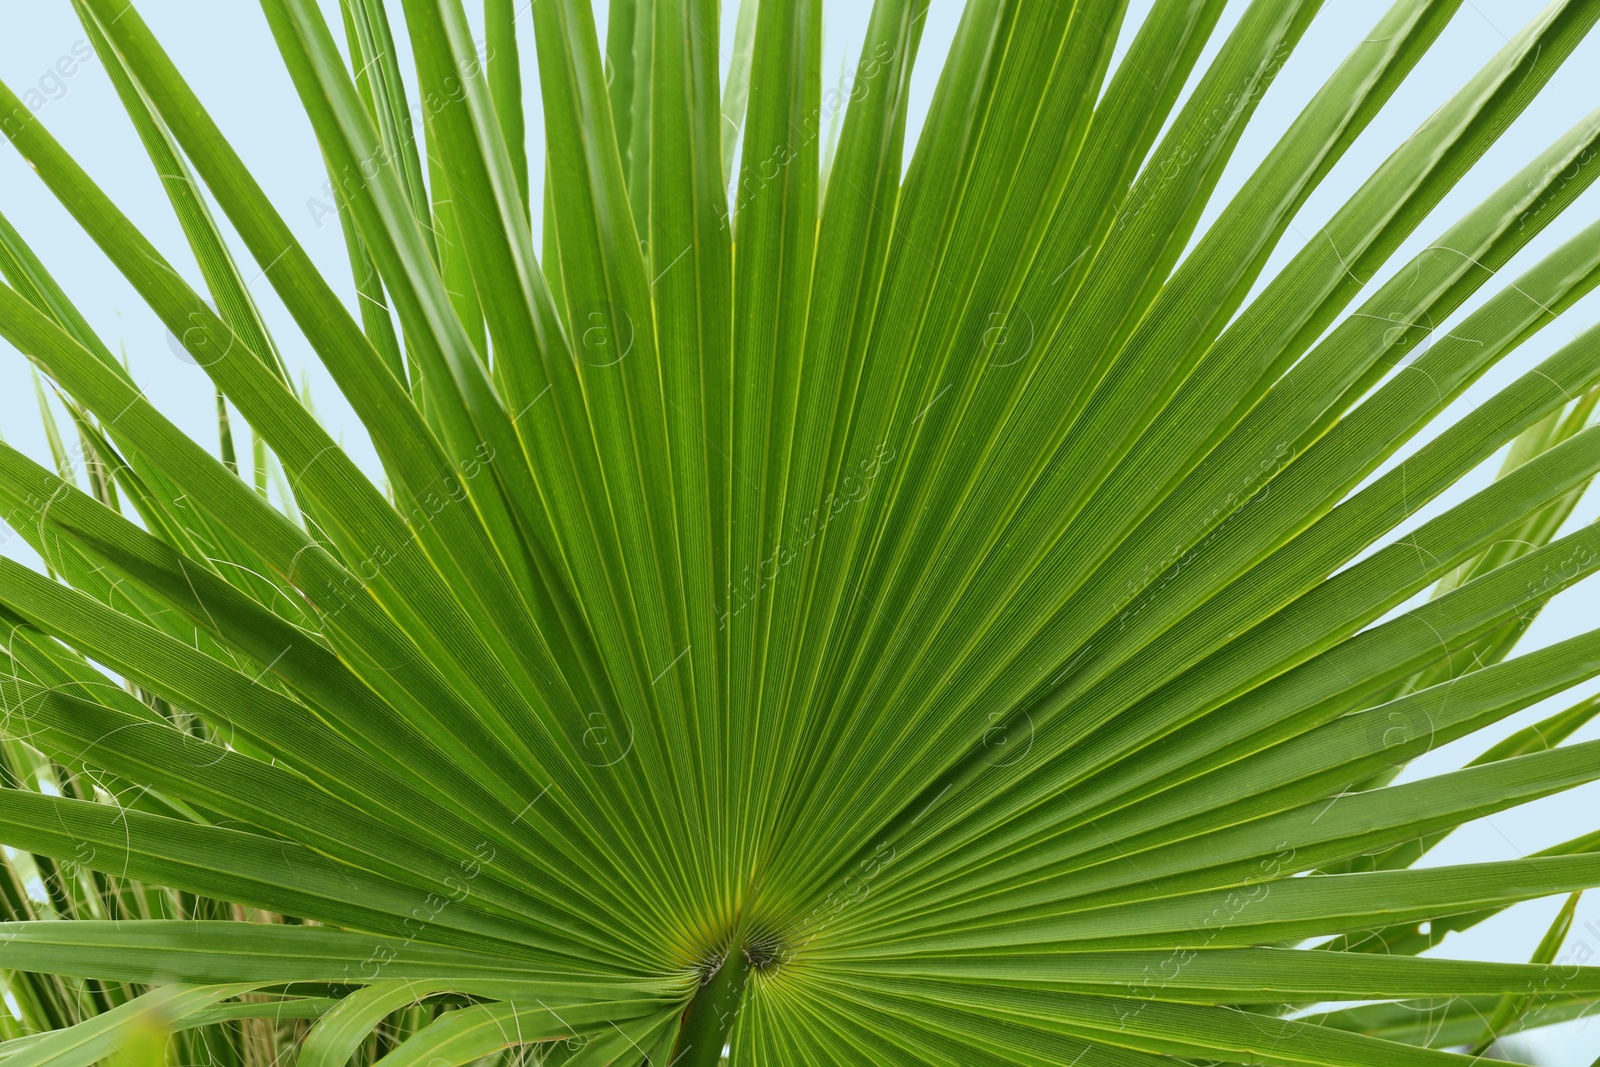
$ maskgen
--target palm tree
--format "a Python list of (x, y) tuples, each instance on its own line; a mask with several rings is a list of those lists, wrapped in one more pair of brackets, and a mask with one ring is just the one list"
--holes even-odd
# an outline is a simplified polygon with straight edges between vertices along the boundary
[[(1446, 426), (1443, 409), (1600, 281), (1600, 223), (1581, 230), (1514, 281), (1495, 275), (1599, 175), (1600, 114), (1562, 136), (1406, 264), (1389, 260), (1600, 21), (1596, 0), (1550, 3), (1355, 190), (1319, 236), (1268, 278), (1264, 264), (1295, 214), (1459, 12), (1460, 0), (1396, 0), (1202, 233), (1198, 220), (1258, 103), (1320, 7), (1318, 0), (1257, 0), (1221, 35), (1221, 0), (1161, 0), (1114, 63), (1122, 1), (969, 0), (915, 148), (904, 146), (909, 81), (929, 0), (875, 0), (859, 66), (842, 93), (821, 91), (821, 0), (745, 1), (723, 86), (716, 0), (613, 0), (603, 49), (586, 2), (531, 4), (546, 135), (544, 200), (532, 203), (513, 2), (486, 0), (481, 51), (459, 0), (404, 0), (414, 71), (402, 72), (382, 0), (342, 0), (335, 28), (314, 0), (264, 0), (263, 11), (326, 161), (358, 299), (347, 305), (311, 260), (128, 0), (71, 0), (163, 182), (205, 283), (195, 290), (6, 88), (0, 124), (17, 150), (216, 384), (220, 448), (199, 445), (158, 412), (9, 221), (0, 227), (0, 334), (38, 367), (54, 423), (55, 470), (0, 445), (0, 502), (47, 572), (0, 560), (4, 646), (2, 1067), (134, 1062), (468, 1064), (1386, 1065), (1459, 1064), (1503, 1035), (1586, 1013), (1600, 998), (1600, 969), (1562, 952), (1579, 891), (1600, 883), (1600, 836), (1508, 863), (1419, 864), (1456, 825), (1600, 779), (1600, 742), (1562, 743), (1600, 709), (1581, 700), (1448, 773), (1397, 781), (1408, 762), (1600, 674), (1600, 630), (1511, 657), (1541, 607), (1600, 567), (1600, 527), (1565, 522), (1600, 465), (1600, 336), (1592, 328)], [(371, 478), (317, 420), (258, 311), (247, 276), (269, 283), (371, 437), (383, 470)], [(1570, 896), (1528, 965), (1429, 958), (1423, 952), (1520, 900)], [(1414, 526), (1408, 520), (1503, 451), (1499, 477)], [(1486, 285), (1486, 298), (1446, 333), (1435, 328)], [(1358, 305), (1364, 278), (1399, 267)]]

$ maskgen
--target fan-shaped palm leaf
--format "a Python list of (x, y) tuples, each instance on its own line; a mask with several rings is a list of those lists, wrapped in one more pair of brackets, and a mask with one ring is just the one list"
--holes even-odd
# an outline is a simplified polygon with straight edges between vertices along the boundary
[[(1599, 175), (1600, 113), (1563, 136), (1357, 304), (1365, 288), (1600, 21), (1600, 2), (1555, 0), (1352, 192), (1322, 232), (1270, 276), (1262, 272), (1293, 217), (1456, 16), (1460, 0), (1396, 0), (1207, 227), (1199, 223), (1252, 113), (1322, 5), (1315, 0), (1256, 0), (1220, 35), (1221, 0), (1161, 0), (1113, 62), (1125, 3), (968, 0), (922, 133), (905, 148), (910, 80), (929, 0), (875, 0), (859, 65), (842, 94), (821, 91), (821, 0), (745, 0), (726, 45), (715, 0), (613, 0), (603, 48), (588, 3), (538, 0), (526, 43), (510, 0), (487, 1), (481, 54), (460, 0), (341, 0), (337, 27), (314, 0), (264, 0), (263, 11), (327, 163), (359, 300), (352, 310), (323, 277), (128, 0), (71, 0), (160, 176), (205, 280), (197, 292), (9, 89), (0, 89), (3, 132), (217, 386), (223, 446), (215, 457), (155, 409), (9, 222), (0, 224), (0, 331), (50, 382), (56, 471), (0, 444), (0, 499), (50, 573), (0, 560), (6, 709), (0, 842), (10, 847), (0, 965), (29, 1035), (0, 1016), (0, 1067), (92, 1063), (150, 1025), (178, 1032), (192, 1055), (245, 1063), (248, 1025), (305, 1063), (462, 1064), (501, 1054), (569, 1064), (1145, 1064), (1430, 1065), (1600, 1002), (1600, 968), (1556, 964), (1571, 906), (1525, 966), (1438, 959), (1420, 953), (1510, 904), (1600, 885), (1594, 837), (1514, 862), (1417, 865), (1459, 824), (1600, 779), (1600, 742), (1562, 744), (1600, 708), (1582, 701), (1449, 774), (1394, 783), (1398, 767), (1600, 674), (1600, 630), (1511, 658), (1532, 615), (1600, 566), (1600, 528), (1566, 523), (1600, 465), (1600, 335), (1591, 329), (1441, 430), (1445, 407), (1600, 282), (1600, 223), (1579, 232), (1513, 281), (1496, 274)], [(343, 452), (296, 390), (243, 277), (264, 275), (370, 435), (381, 479)], [(546, 135), (542, 203), (530, 182), (520, 62), (535, 53)], [(1486, 489), (1449, 492), (1509, 444), (1511, 457)], [(399, 8), (416, 71), (395, 59)], [(237, 265), (224, 219), (256, 264)]]

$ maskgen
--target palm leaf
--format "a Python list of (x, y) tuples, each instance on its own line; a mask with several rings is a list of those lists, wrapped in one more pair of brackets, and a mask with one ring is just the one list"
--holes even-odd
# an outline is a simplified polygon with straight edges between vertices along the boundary
[[(1532, 618), (1600, 568), (1600, 527), (1572, 521), (1600, 466), (1600, 333), (1580, 328), (1535, 366), (1523, 347), (1600, 284), (1600, 229), (1566, 214), (1599, 173), (1600, 111), (1565, 133), (1437, 234), (1431, 216), (1555, 76), (1600, 18), (1588, 0), (1551, 2), (1345, 197), (1319, 234), (1279, 261), (1287, 231), (1459, 16), (1459, 0), (1396, 0), (1230, 195), (1219, 192), (1262, 98), (1314, 34), (1319, 0), (1248, 2), (1223, 34), (1221, 0), (1162, 0), (1135, 26), (1121, 0), (969, 0), (919, 131), (912, 88), (928, 0), (875, 0), (855, 73), (824, 94), (822, 0), (740, 2), (732, 41), (712, 0), (612, 0), (603, 41), (590, 3), (432, 0), (263, 3), (267, 24), (329, 171), (358, 306), (314, 262), (129, 0), (71, 0), (176, 214), (203, 290), (145, 236), (10, 89), (0, 87), (5, 136), (216, 386), (216, 454), (156, 409), (12, 222), (0, 218), (0, 335), (36, 369), (50, 463), (0, 444), (0, 506), (46, 570), (0, 560), (0, 845), (0, 1067), (162, 1056), (227, 1064), (663, 1064), (1441, 1065), (1600, 1003), (1600, 971), (1562, 955), (1579, 893), (1600, 884), (1596, 833), (1512, 862), (1424, 863), (1454, 828), (1600, 779), (1600, 742), (1576, 740), (1600, 702), (1570, 699), (1458, 769), (1401, 781), (1404, 766), (1600, 676), (1600, 629), (1517, 653)], [(311, 411), (244, 276), (260, 273), (376, 448), (379, 469), (364, 470)], [(1561, 893), (1570, 901), (1524, 965), (1442, 958), (1428, 950), (1510, 906)], [(1506, 365), (1523, 370), (1492, 393), (1467, 391)], [(537, 91), (545, 153), (528, 146)]]

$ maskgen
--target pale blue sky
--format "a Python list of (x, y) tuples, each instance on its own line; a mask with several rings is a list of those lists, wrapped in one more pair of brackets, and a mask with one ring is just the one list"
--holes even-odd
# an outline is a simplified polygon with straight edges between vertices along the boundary
[[(321, 161), (257, 6), (247, 0), (144, 0), (138, 5), (317, 263), (351, 296), (343, 244), (336, 220), (325, 216)], [(153, 240), (195, 279), (179, 229), (102, 70), (90, 59), (67, 0), (7, 5), (0, 41), (0, 75), (19, 95), (34, 91), (40, 117)], [(209, 385), (200, 368), (173, 356), (164, 329), (10, 149), (0, 148), (0, 210), (24, 233), (110, 345), (126, 351), (136, 379), (157, 404), (202, 441), (215, 440)], [(1382, 160), (1539, 8), (1533, 0), (1465, 0), (1456, 19), (1394, 100), (1305, 206), (1268, 269), (1285, 262)], [(1531, 157), (1598, 105), (1599, 33), (1581, 47), (1543, 94), (1390, 262), (1403, 263)], [(1214, 215), (1328, 74), (1389, 5), (1378, 0), (1329, 0), (1308, 36), (1266, 96), (1207, 217)], [(1472, 824), (1436, 850), (1435, 862), (1521, 856), (1594, 828), (1600, 811), (1599, 785)], [(1442, 947), (1445, 954), (1511, 960), (1525, 958), (1555, 912), (1556, 901), (1527, 903)], [(364, 461), (372, 457), (363, 435), (264, 283), (254, 283), (290, 365), (306, 372), (320, 412)], [(47, 456), (24, 360), (0, 342), (0, 433), (41, 458)], [(1487, 397), (1596, 320), (1600, 299), (1591, 297), (1569, 311), (1469, 392), (1455, 411)], [(919, 125), (962, 6), (957, 0), (934, 0), (916, 75), (913, 125)], [(1567, 594), (1535, 625), (1522, 646), (1528, 650), (1594, 626), (1600, 619), (1593, 584)], [(829, 12), (826, 78), (832, 84), (858, 47), (870, 7), (864, 0), (838, 0)], [(1587, 1067), (1600, 1051), (1600, 1024), (1579, 1023), (1546, 1032), (1533, 1046), (1551, 1067)], [(1600, 192), (1592, 190), (1508, 267), (1505, 278), (1513, 277), (1600, 212)], [(1472, 738), (1431, 756), (1412, 773), (1458, 765), (1499, 736), (1571, 702), (1572, 697), (1526, 712), (1490, 737)], [(1600, 903), (1583, 905), (1569, 946), (1583, 942), (1600, 958)], [(533, 80), (529, 77), (530, 144), (540, 140)], [(1600, 499), (1592, 492), (1573, 521), (1594, 521)], [(1152, 0), (1133, 0), (1130, 25), (1150, 8)], [(3, 550), (27, 559), (26, 547), (12, 538)], [(1476, 488), (1490, 477), (1498, 459), (1469, 481)], [(1459, 498), (1458, 494), (1425, 510), (1419, 522)], [(1230, 26), (1244, 5), (1234, 0), (1223, 23)], [(531, 33), (530, 14), (524, 6), (520, 26)]]

